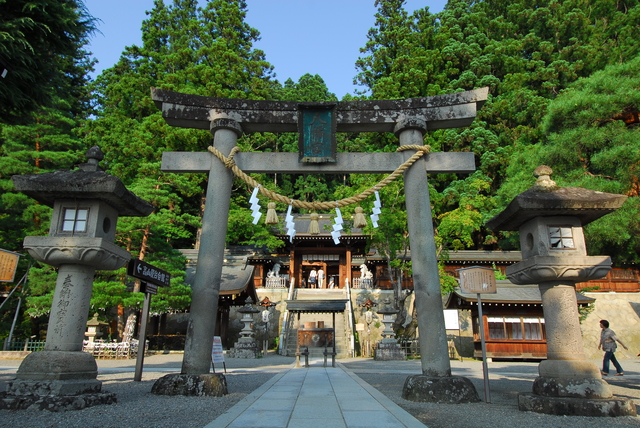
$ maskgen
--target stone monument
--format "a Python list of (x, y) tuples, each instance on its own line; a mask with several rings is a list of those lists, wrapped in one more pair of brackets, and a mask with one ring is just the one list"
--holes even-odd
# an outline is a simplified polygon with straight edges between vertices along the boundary
[(260, 351), (255, 338), (255, 332), (252, 326), (254, 322), (254, 315), (261, 311), (252, 306), (253, 301), (252, 301), (251, 297), (248, 297), (243, 307), (237, 310), (242, 314), (242, 319), (240, 320), (243, 324), (243, 328), (240, 332), (240, 337), (232, 349), (229, 350), (229, 357), (234, 358), (254, 359), (258, 357)]
[(17, 372), (15, 381), (10, 382), (5, 399), (0, 401), (5, 408), (36, 408), (59, 410), (66, 407), (76, 409), (98, 404), (109, 404), (116, 401), (115, 394), (101, 393), (101, 382), (97, 380), (97, 366), (93, 356), (82, 351), (95, 270), (113, 270), (121, 268), (131, 259), (130, 253), (114, 244), (118, 216), (148, 216), (155, 208), (127, 190), (119, 179), (101, 170), (98, 162), (105, 157), (96, 145), (87, 152), (87, 162), (76, 171), (59, 171), (34, 175), (12, 177), (15, 188), (43, 204), (53, 207), (49, 237), (32, 236), (24, 238), (24, 246), (34, 259), (58, 268), (58, 274), (49, 321), (44, 351), (31, 353), (22, 362)]
[(575, 289), (575, 283), (604, 277), (611, 268), (611, 259), (607, 256), (588, 256), (583, 233), (583, 226), (619, 208), (626, 201), (626, 196), (570, 187), (559, 187), (549, 178), (553, 170), (545, 165), (534, 170), (538, 181), (532, 188), (515, 197), (506, 209), (488, 222), (487, 226), (493, 230), (519, 231), (523, 261), (507, 267), (506, 273), (509, 280), (516, 284), (538, 284), (541, 294), (547, 335), (548, 359), (539, 364), (539, 375), (534, 382), (532, 393), (518, 394), (519, 410), (560, 415), (604, 416), (619, 416), (636, 415), (635, 405), (628, 399), (614, 397), (609, 385), (603, 380), (598, 366), (585, 358), (583, 347)]
[(374, 359), (380, 361), (405, 360), (406, 357), (400, 345), (395, 337), (395, 334), (392, 328), (392, 325), (399, 310), (391, 306), (389, 298), (386, 298), (381, 308), (376, 312), (380, 315), (382, 315), (382, 322), (384, 325), (384, 329), (382, 333), (382, 339), (376, 345)]

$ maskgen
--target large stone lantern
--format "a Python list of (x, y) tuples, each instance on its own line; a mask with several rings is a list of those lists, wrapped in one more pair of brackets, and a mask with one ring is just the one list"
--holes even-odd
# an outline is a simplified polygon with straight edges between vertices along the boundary
[(82, 352), (83, 342), (88, 315), (94, 274), (96, 270), (115, 270), (125, 265), (132, 258), (128, 252), (114, 244), (118, 216), (148, 216), (153, 210), (153, 206), (127, 190), (121, 180), (102, 171), (98, 164), (104, 156), (97, 146), (87, 152), (87, 163), (81, 165), (78, 171), (59, 171), (34, 175), (12, 177), (15, 188), (43, 204), (53, 207), (49, 236), (32, 236), (24, 238), (24, 246), (34, 259), (58, 268), (58, 274), (49, 321), (44, 351), (29, 354), (23, 361), (8, 392), (15, 395), (64, 396), (97, 393), (101, 391), (101, 383), (97, 379), (97, 366), (92, 355)]
[(609, 256), (588, 256), (583, 233), (583, 226), (619, 208), (626, 201), (626, 196), (594, 191), (582, 188), (558, 187), (550, 178), (551, 168), (543, 166), (536, 168), (534, 175), (538, 178), (536, 185), (514, 198), (506, 209), (488, 222), (487, 226), (492, 230), (519, 231), (523, 261), (508, 267), (506, 273), (509, 280), (516, 284), (539, 284), (546, 326), (548, 359), (539, 364), (539, 375), (533, 383), (533, 393), (518, 395), (519, 409), (549, 414), (603, 416), (636, 415), (635, 407), (630, 400), (613, 397), (610, 386), (602, 379), (599, 368), (595, 363), (586, 360), (583, 347), (575, 288), (576, 283), (604, 277), (611, 268), (611, 261)]

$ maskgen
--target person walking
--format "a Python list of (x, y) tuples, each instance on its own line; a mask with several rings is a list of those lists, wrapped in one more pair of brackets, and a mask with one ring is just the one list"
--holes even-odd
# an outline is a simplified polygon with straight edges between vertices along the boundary
[(320, 267), (317, 273), (318, 287), (319, 288), (324, 288), (324, 284), (325, 274), (323, 269), (321, 268)]
[(606, 320), (600, 320), (601, 334), (601, 339), (598, 347), (599, 351), (601, 348), (605, 351), (603, 362), (603, 368), (601, 374), (604, 376), (608, 376), (609, 372), (609, 361), (611, 361), (617, 370), (616, 376), (623, 376), (624, 374), (621, 366), (614, 355), (617, 348), (617, 341), (625, 350), (629, 349), (624, 345), (616, 335), (614, 331), (609, 328), (610, 323)]
[(309, 275), (309, 284), (310, 288), (316, 288), (317, 278), (317, 273), (315, 269), (316, 268), (313, 268)]

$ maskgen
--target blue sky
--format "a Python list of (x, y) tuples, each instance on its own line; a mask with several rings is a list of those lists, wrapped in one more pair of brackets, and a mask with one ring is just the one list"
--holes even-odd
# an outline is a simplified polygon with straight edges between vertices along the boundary
[[(340, 98), (347, 93), (352, 93), (357, 88), (351, 83), (356, 74), (355, 63), (360, 55), (359, 48), (365, 46), (368, 30), (374, 26), (376, 9), (373, 0), (246, 0), (248, 8), (246, 22), (261, 32), (261, 40), (254, 45), (265, 52), (267, 60), (274, 66), (277, 79), (282, 83), (289, 77), (296, 81), (305, 73), (318, 74), (324, 79), (329, 89)], [(99, 32), (94, 35), (88, 48), (99, 62), (96, 67), (96, 74), (116, 63), (125, 46), (141, 45), (141, 23), (147, 16), (144, 12), (153, 8), (153, 0), (85, 0), (89, 13), (100, 20), (98, 24)], [(447, 0), (406, 0), (405, 9), (410, 12), (428, 6), (432, 14), (441, 11)], [(206, 1), (200, 0), (201, 5)]]

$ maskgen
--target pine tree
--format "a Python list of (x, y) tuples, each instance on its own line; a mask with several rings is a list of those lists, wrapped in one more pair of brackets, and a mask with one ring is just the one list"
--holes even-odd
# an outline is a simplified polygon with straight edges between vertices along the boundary
[(0, 123), (23, 123), (30, 118), (29, 114), (43, 107), (53, 107), (57, 102), (57, 96), (66, 97), (70, 102), (71, 111), (78, 113), (77, 109), (71, 107), (78, 104), (78, 100), (85, 99), (82, 88), (86, 82), (86, 54), (81, 48), (86, 42), (89, 35), (95, 30), (94, 19), (89, 16), (83, 2), (74, 0), (0, 0), (0, 73), (7, 69), (6, 75), (0, 78)]
[(532, 169), (542, 164), (550, 165), (554, 171), (552, 179), (562, 186), (580, 187), (630, 196), (622, 208), (588, 225), (585, 229), (586, 240), (590, 254), (611, 254), (616, 263), (638, 263), (640, 259), (638, 255), (640, 224), (638, 220), (640, 213), (638, 197), (640, 193), (640, 93), (637, 89), (640, 85), (640, 55), (634, 59), (619, 65), (610, 66), (586, 78), (579, 80), (564, 91), (551, 103), (542, 125), (546, 139), (521, 151), (514, 157), (514, 165), (509, 168), (509, 177), (500, 191), (500, 195), (506, 203), (515, 196), (533, 185)]

